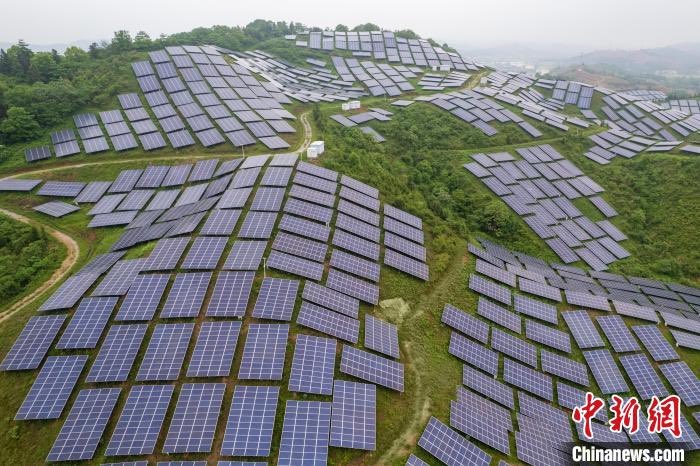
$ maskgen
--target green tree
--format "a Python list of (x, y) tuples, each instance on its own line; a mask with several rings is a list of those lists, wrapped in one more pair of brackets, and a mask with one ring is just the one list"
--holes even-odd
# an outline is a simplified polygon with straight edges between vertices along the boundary
[(7, 116), (0, 124), (0, 137), (5, 142), (10, 144), (18, 142), (22, 142), (32, 140), (38, 136), (40, 128), (32, 115), (23, 108), (19, 107), (11, 107), (7, 112)]
[(114, 36), (111, 41), (110, 47), (117, 52), (121, 52), (126, 51), (131, 49), (133, 44), (132, 39), (129, 32), (125, 30), (120, 30), (115, 32), (114, 31)]
[(338, 24), (335, 28), (334, 30), (340, 32), (348, 32), (349, 30), (348, 26), (347, 26), (343, 24)]
[(139, 50), (146, 50), (152, 46), (152, 41), (150, 37), (147, 32), (143, 31), (139, 31), (134, 37), (134, 46)]
[(30, 60), (30, 67), (28, 75), (30, 82), (40, 81), (45, 83), (55, 79), (58, 77), (58, 65), (52, 53), (41, 52), (33, 54)]
[(352, 30), (352, 31), (361, 32), (365, 32), (378, 31), (382, 29), (377, 25), (372, 23), (365, 23), (355, 26)]

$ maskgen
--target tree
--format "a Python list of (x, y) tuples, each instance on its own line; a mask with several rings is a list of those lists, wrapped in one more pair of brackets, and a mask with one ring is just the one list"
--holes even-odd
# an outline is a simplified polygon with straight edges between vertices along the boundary
[(133, 42), (129, 32), (125, 30), (114, 31), (114, 36), (111, 41), (110, 47), (117, 52), (121, 52), (131, 50)]
[(349, 30), (348, 26), (347, 26), (343, 24), (339, 24), (335, 27), (335, 31), (342, 32), (348, 32)]
[(134, 38), (134, 44), (137, 49), (142, 50), (149, 48), (152, 44), (152, 41), (149, 35), (144, 31), (138, 31)]
[(479, 221), (481, 228), (485, 231), (492, 234), (497, 238), (512, 238), (518, 232), (519, 226), (516, 220), (506, 206), (501, 201), (490, 201), (483, 209), (481, 217)]
[(7, 111), (7, 116), (0, 124), (0, 136), (4, 142), (11, 144), (18, 142), (22, 142), (32, 140), (38, 136), (40, 128), (32, 115), (23, 108), (19, 107), (12, 107)]
[(32, 55), (28, 77), (30, 82), (40, 81), (46, 83), (57, 78), (58, 74), (57, 72), (58, 66), (52, 54), (45, 52), (39, 52)]
[(380, 31), (381, 29), (378, 25), (371, 23), (366, 23), (364, 24), (358, 25), (353, 28), (352, 31), (361, 32), (365, 32), (365, 31), (369, 32), (374, 31)]
[(96, 59), (98, 56), (100, 47), (98, 43), (94, 42), (90, 44), (89, 49), (89, 54), (91, 58)]

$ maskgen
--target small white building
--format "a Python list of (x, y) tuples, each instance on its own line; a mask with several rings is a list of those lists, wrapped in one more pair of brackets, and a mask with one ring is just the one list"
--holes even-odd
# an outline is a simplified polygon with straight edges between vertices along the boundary
[(361, 108), (361, 105), (359, 100), (355, 100), (355, 101), (344, 102), (341, 106), (343, 111), (355, 110)]
[(325, 152), (325, 146), (324, 141), (312, 141), (307, 149), (307, 158), (314, 159)]

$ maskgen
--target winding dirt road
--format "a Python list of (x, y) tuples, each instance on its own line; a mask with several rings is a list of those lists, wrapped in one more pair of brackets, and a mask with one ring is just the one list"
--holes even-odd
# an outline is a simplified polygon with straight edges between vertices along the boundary
[(46, 291), (66, 276), (77, 262), (80, 254), (79, 246), (75, 240), (69, 236), (44, 224), (38, 222), (24, 216), (8, 210), (0, 208), (0, 213), (21, 222), (44, 229), (54, 238), (66, 247), (67, 251), (67, 255), (59, 267), (54, 272), (49, 279), (40, 286), (5, 310), (0, 313), (0, 324), (8, 319), (31, 303)]

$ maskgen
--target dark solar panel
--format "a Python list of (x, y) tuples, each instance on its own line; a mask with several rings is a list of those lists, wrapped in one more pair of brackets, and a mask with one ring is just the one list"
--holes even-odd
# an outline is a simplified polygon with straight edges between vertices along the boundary
[(375, 450), (376, 446), (376, 385), (343, 381), (336, 381), (333, 385), (333, 396), (330, 439), (330, 445), (336, 447), (370, 450)]
[(665, 338), (656, 325), (644, 325), (640, 326), (633, 326), (632, 329), (655, 361), (669, 361), (679, 359), (679, 356), (666, 338)]
[(365, 320), (365, 338), (364, 347), (371, 349), (395, 358), (400, 358), (399, 349), (398, 330), (396, 325), (392, 324), (376, 318), (366, 313)]
[(601, 350), (585, 351), (583, 355), (602, 393), (606, 394), (627, 392), (629, 388), (611, 354), (608, 350)]
[(211, 452), (215, 431), (223, 400), (226, 384), (222, 383), (203, 383), (199, 384), (187, 383), (182, 386), (169, 429), (163, 447), (163, 453), (190, 453), (201, 452), (206, 453)]
[(268, 255), (267, 264), (268, 267), (315, 280), (321, 280), (324, 267), (322, 263), (311, 261), (278, 251), (273, 251)]
[(623, 355), (619, 357), (620, 362), (632, 383), (636, 391), (642, 400), (649, 400), (654, 396), (661, 398), (665, 397), (669, 394), (667, 389), (648, 359), (644, 354), (632, 354), (630, 355)]
[(41, 363), (48, 350), (59, 331), (66, 317), (63, 315), (55, 316), (35, 316), (30, 318), (11, 348), (0, 365), (0, 369), (8, 371), (11, 370), (19, 370), (36, 369)]
[(136, 378), (137, 381), (158, 380), (174, 380), (178, 378), (195, 324), (183, 323), (181, 324), (160, 324), (156, 325)]
[(695, 374), (684, 360), (677, 362), (665, 364), (659, 366), (662, 372), (680, 398), (686, 406), (691, 407), (696, 406), (700, 404), (700, 382)]
[(160, 314), (161, 319), (162, 318), (195, 317), (199, 315), (204, 298), (206, 294), (211, 277), (211, 272), (202, 272), (198, 273), (183, 273), (176, 275), (174, 283), (171, 287), (166, 301)]
[(446, 425), (434, 417), (431, 418), (419, 440), (418, 445), (448, 466), (478, 465), (483, 466), (489, 465), (491, 461), (491, 456), (487, 454)]
[(250, 211), (246, 216), (238, 234), (239, 238), (269, 239), (277, 217), (277, 212), (264, 212)]
[(254, 277), (254, 272), (219, 272), (214, 289), (207, 308), (206, 315), (210, 317), (242, 317), (245, 313), (247, 306)]
[(289, 391), (326, 395), (330, 395), (333, 391), (333, 379), (335, 366), (336, 340), (328, 338), (299, 334), (296, 339), (295, 348), (289, 380)]
[(299, 464), (310, 465), (322, 465), (327, 463), (331, 413), (331, 402), (289, 400), (286, 404), (283, 426), (279, 449), (278, 466), (294, 466)]
[(451, 334), (449, 349), (449, 353), (455, 356), (477, 368), (482, 370), (494, 376), (498, 373), (499, 354), (496, 352), (453, 331)]
[(280, 387), (266, 386), (247, 386), (237, 385), (235, 388), (222, 444), (221, 454), (225, 456), (266, 456), (270, 454)]
[(103, 388), (101, 389), (85, 389), (79, 393), (47, 457), (47, 461), (75, 461), (92, 459), (111, 414), (117, 402), (121, 388)]
[(150, 274), (137, 276), (131, 284), (129, 291), (121, 305), (116, 317), (116, 321), (147, 321), (152, 319), (170, 278), (170, 274)]
[(87, 361), (87, 356), (79, 355), (77, 356), (52, 356), (47, 359), (36, 379), (14, 418), (16, 420), (43, 419), (54, 419), (59, 418)]
[(121, 382), (127, 379), (146, 332), (147, 324), (137, 325), (115, 325), (111, 326), (87, 377), (87, 382)]
[(100, 337), (108, 321), (117, 302), (117, 297), (84, 297), (80, 303), (71, 320), (56, 346), (59, 349), (80, 349), (95, 348)]
[(276, 278), (265, 278), (262, 283), (255, 306), (253, 310), (253, 317), (273, 320), (290, 321), (294, 309), (299, 282), (295, 280)]
[(447, 303), (444, 307), (441, 321), (464, 334), (473, 338), (480, 342), (486, 344), (488, 340), (489, 330), (489, 325), (483, 321)]
[(132, 387), (105, 453), (106, 456), (148, 455), (154, 452), (156, 444), (174, 389), (172, 385), (139, 385)]
[(215, 268), (224, 249), (228, 240), (228, 237), (207, 237), (201, 236), (196, 238), (185, 259), (182, 265), (182, 269), (187, 269), (210, 270)]
[(304, 301), (301, 306), (297, 319), (298, 324), (353, 343), (358, 342), (359, 326), (359, 321), (352, 318)]
[(590, 348), (601, 347), (605, 345), (589, 316), (585, 311), (568, 311), (562, 313), (564, 319), (579, 347), (583, 349)]
[(283, 370), (289, 330), (289, 324), (251, 324), (248, 329), (244, 350), (238, 375), (238, 379), (273, 380), (281, 380)]
[(404, 388), (404, 368), (403, 364), (370, 353), (344, 344), (342, 353), (340, 371), (346, 374), (402, 392)]
[(225, 377), (229, 376), (242, 323), (231, 321), (224, 322), (205, 322), (201, 324), (198, 337), (187, 372), (187, 377)]

